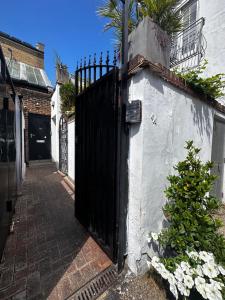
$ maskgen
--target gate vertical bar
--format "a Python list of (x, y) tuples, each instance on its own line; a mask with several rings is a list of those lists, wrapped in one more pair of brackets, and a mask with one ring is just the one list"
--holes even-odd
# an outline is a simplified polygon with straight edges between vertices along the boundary
[(127, 234), (126, 223), (127, 214), (128, 194), (128, 161), (129, 139), (129, 128), (125, 121), (126, 115), (126, 109), (128, 102), (128, 90), (127, 86), (128, 70), (128, 26), (129, 10), (130, 0), (120, 0), (123, 2), (122, 39), (122, 56), (121, 81), (121, 89), (120, 93), (121, 97), (121, 125), (119, 126), (120, 134), (118, 134), (119, 139), (118, 142), (119, 143), (118, 150), (118, 162), (117, 169), (118, 167), (119, 176), (117, 176), (118, 184), (118, 212), (117, 210), (118, 218), (118, 270), (119, 272), (123, 271), (126, 249), (126, 238)]

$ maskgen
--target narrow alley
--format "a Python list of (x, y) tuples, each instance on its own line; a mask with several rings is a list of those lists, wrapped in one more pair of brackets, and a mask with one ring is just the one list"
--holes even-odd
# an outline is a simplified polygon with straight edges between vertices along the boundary
[(52, 164), (32, 165), (27, 170), (26, 179), (23, 185), (23, 192), (16, 205), (16, 212), (14, 218), (14, 232), (10, 234), (8, 238), (0, 267), (1, 271), (0, 286), (0, 299), (30, 299), (54, 299), (54, 300), (67, 298), (87, 282), (101, 272), (111, 265), (111, 262), (91, 237), (86, 232), (74, 217), (74, 196), (72, 192), (66, 185)]

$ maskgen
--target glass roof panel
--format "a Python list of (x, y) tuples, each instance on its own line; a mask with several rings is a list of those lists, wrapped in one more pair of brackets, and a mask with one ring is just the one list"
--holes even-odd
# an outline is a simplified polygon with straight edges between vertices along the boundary
[(38, 84), (37, 81), (34, 71), (34, 68), (30, 66), (26, 65), (26, 67), (27, 79), (29, 83)]
[(11, 60), (7, 57), (5, 57), (6, 62), (10, 75), (12, 75), (12, 61), (9, 61)]
[(44, 70), (37, 68), (34, 67), (14, 60), (11, 60), (7, 57), (5, 57), (6, 61), (11, 77), (15, 79), (24, 80), (32, 84), (38, 85), (43, 87), (52, 86)]
[(34, 71), (38, 82), (38, 85), (43, 86), (45, 86), (45, 82), (39, 69), (35, 68), (34, 67)]
[(13, 78), (20, 79), (20, 64), (18, 62), (14, 61), (12, 61), (10, 65), (11, 65), (11, 71), (10, 73)]

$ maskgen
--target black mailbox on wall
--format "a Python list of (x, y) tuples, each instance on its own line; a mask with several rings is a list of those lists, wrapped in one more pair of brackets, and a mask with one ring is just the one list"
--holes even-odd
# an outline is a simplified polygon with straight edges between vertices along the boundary
[(126, 114), (126, 122), (132, 124), (140, 123), (142, 120), (142, 105), (141, 100), (133, 100), (132, 102), (127, 105)]

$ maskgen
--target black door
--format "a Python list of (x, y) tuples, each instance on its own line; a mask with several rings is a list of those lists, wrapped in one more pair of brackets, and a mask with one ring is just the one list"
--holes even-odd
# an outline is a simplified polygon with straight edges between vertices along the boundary
[(35, 160), (50, 159), (51, 155), (50, 140), (50, 117), (48, 116), (41, 115), (29, 113), (28, 119), (28, 123), (29, 145), (29, 159), (31, 160)]
[[(119, 108), (118, 93), (118, 69), (114, 68), (82, 91), (82, 87), (78, 88), (79, 93), (76, 98), (76, 176), (75, 174), (76, 188), (75, 215), (101, 246), (111, 259), (116, 263), (117, 257), (117, 239), (118, 235), (117, 226), (118, 174), (117, 175), (118, 151)], [(76, 78), (80, 81), (81, 75), (79, 69), (76, 74)], [(89, 71), (84, 68), (84, 74)]]

